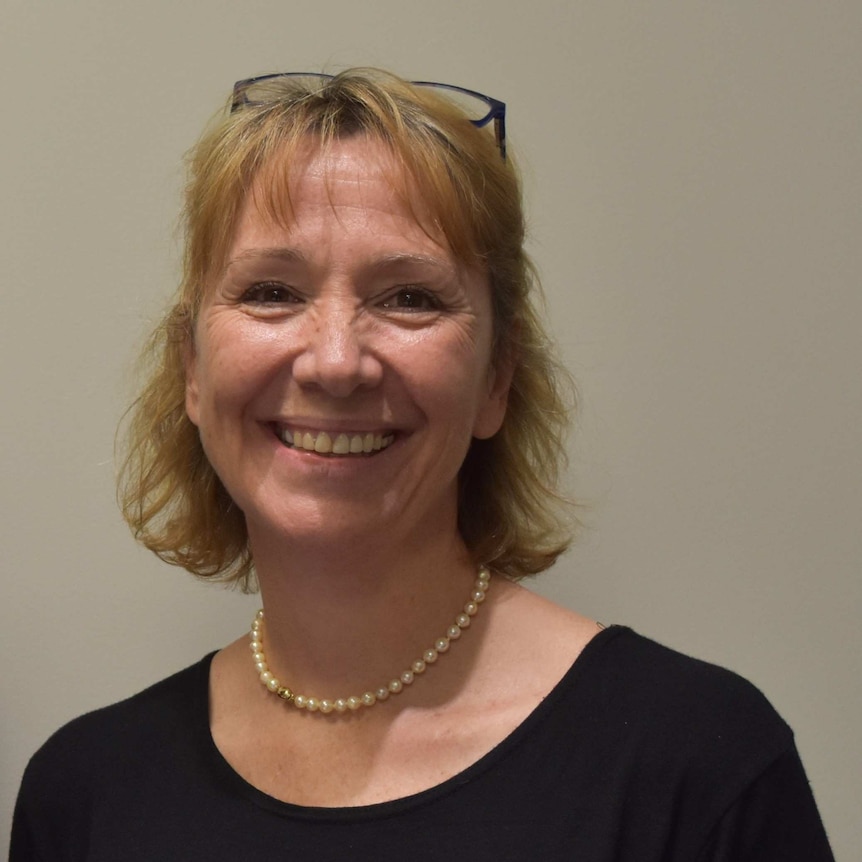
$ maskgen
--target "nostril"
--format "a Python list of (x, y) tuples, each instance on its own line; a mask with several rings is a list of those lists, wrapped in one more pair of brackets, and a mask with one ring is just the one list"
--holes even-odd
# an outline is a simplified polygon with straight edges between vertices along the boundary
[(372, 353), (361, 348), (358, 344), (349, 345), (343, 342), (339, 345), (325, 344), (313, 344), (296, 356), (292, 366), (293, 377), (300, 385), (317, 387), (337, 397), (346, 397), (361, 388), (371, 388), (378, 385), (382, 379), (382, 364)]

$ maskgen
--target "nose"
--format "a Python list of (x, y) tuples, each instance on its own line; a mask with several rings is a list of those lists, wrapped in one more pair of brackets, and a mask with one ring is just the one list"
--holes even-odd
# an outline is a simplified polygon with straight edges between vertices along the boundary
[(305, 317), (301, 339), (301, 347), (293, 362), (292, 370), (294, 379), (303, 387), (315, 387), (335, 397), (348, 397), (358, 390), (374, 388), (382, 380), (382, 365), (371, 349), (369, 334), (363, 331), (363, 322), (353, 307), (336, 303), (328, 303), (319, 306)]

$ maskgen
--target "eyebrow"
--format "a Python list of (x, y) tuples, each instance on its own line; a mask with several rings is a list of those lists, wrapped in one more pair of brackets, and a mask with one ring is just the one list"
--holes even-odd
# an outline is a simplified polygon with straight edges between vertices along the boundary
[(304, 262), (306, 259), (302, 253), (295, 249), (287, 247), (272, 247), (270, 248), (258, 248), (246, 249), (230, 259), (225, 266), (225, 271), (235, 264), (250, 260), (261, 260), (272, 259), (281, 260), (287, 262)]
[(429, 255), (410, 253), (395, 253), (390, 255), (386, 255), (374, 261), (371, 265), (373, 269), (381, 269), (394, 268), (404, 264), (411, 265), (419, 264), (433, 267), (440, 270), (449, 272), (453, 270), (453, 266), (448, 261)]
[[(384, 270), (404, 265), (416, 265), (431, 266), (440, 271), (451, 272), (455, 269), (449, 261), (430, 255), (418, 254), (410, 252), (403, 252), (386, 255), (371, 262), (369, 268), (375, 270)], [(288, 247), (268, 247), (266, 248), (253, 248), (244, 250), (229, 260), (225, 266), (225, 270), (230, 269), (233, 265), (247, 261), (264, 260), (274, 259), (290, 263), (302, 263), (307, 262), (307, 258), (301, 251)]]

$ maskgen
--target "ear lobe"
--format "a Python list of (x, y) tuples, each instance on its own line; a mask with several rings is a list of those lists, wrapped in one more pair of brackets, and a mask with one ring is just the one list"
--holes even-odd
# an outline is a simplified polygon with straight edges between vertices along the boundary
[(197, 426), (199, 422), (199, 392), (197, 374), (197, 359), (193, 341), (190, 336), (184, 348), (185, 396), (185, 407), (186, 413), (191, 422)]
[(489, 388), (485, 403), (477, 414), (473, 430), (473, 437), (480, 439), (487, 439), (494, 436), (501, 428), (505, 417), (514, 370), (514, 363), (510, 357), (505, 357), (497, 361), (489, 371)]

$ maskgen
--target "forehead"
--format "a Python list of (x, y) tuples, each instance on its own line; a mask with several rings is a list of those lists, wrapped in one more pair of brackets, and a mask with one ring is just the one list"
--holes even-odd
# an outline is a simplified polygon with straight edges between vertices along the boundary
[(324, 146), (317, 142), (308, 142), (291, 156), (275, 156), (259, 171), (241, 206), (233, 239), (233, 248), (257, 235), (289, 234), (293, 236), (342, 234), (381, 240), (398, 236), (422, 244), (432, 244), (445, 249), (448, 245), (436, 219), (412, 180), (398, 163), (390, 148), (381, 141), (361, 135), (329, 142)]

